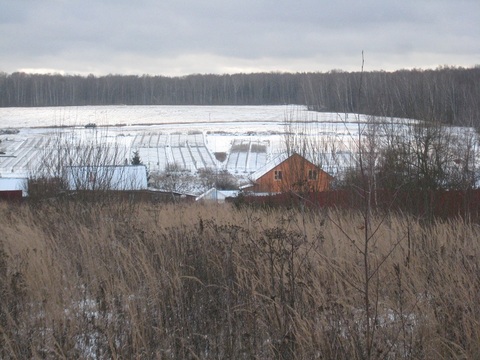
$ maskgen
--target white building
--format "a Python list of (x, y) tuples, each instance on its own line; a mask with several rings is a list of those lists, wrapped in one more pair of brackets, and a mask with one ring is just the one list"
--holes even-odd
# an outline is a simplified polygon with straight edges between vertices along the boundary
[(24, 197), (28, 196), (28, 179), (26, 178), (8, 178), (0, 177), (0, 192), (7, 192), (22, 191), (22, 197)]
[(147, 178), (147, 170), (145, 165), (114, 165), (110, 166), (70, 166), (66, 167), (66, 181), (69, 190), (118, 190), (122, 191), (129, 190), (142, 190), (147, 189), (148, 185)]

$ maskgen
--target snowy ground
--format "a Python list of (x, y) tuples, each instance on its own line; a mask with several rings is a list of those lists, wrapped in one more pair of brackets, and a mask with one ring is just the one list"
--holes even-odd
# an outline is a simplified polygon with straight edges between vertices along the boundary
[[(141, 159), (151, 172), (161, 172), (171, 165), (194, 173), (203, 168), (226, 170), (241, 178), (247, 177), (285, 150), (286, 140), (295, 141), (300, 135), (316, 144), (326, 154), (336, 153), (338, 159), (352, 159), (349, 155), (354, 151), (359, 130), (364, 129), (366, 117), (349, 114), (323, 113), (313, 112), (297, 106), (86, 106), (82, 107), (14, 108), (0, 108), (0, 157), (0, 177), (17, 177), (34, 175), (38, 168), (55, 159), (47, 159), (55, 148), (71, 143), (74, 148), (81, 144), (99, 146), (107, 143), (109, 151), (115, 152), (116, 163), (128, 162), (134, 151), (138, 151)], [(394, 119), (396, 129), (407, 124), (407, 120)], [(96, 128), (84, 128), (88, 124), (96, 124)], [(226, 159), (221, 158), (218, 153), (226, 153)]]
[(294, 105), (286, 105), (284, 106), (97, 106), (63, 107), (15, 108), (0, 108), (1, 127), (26, 128), (31, 127), (68, 126), (83, 126), (89, 123), (94, 123), (99, 126), (138, 125), (172, 125), (183, 128), (187, 125), (205, 130), (205, 124), (217, 128), (222, 128), (226, 124), (233, 129), (237, 129), (245, 123), (283, 123), (285, 119), (296, 118), (312, 121), (340, 121), (337, 115), (306, 111), (305, 108)]

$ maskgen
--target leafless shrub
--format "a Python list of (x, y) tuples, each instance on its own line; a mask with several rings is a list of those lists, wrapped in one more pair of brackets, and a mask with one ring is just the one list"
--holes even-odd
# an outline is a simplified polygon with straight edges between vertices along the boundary
[(216, 159), (220, 162), (225, 162), (225, 161), (227, 158), (227, 153), (225, 152), (214, 152), (214, 155)]
[(238, 189), (238, 180), (231, 174), (226, 170), (221, 170), (208, 168), (198, 170), (198, 180), (202, 185), (205, 190), (207, 190), (212, 187), (214, 187), (220, 190), (233, 190)]

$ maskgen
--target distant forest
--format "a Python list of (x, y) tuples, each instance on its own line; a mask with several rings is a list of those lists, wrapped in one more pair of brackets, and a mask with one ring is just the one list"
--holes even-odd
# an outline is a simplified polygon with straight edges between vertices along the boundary
[(347, 72), (339, 71), (304, 73), (262, 73), (221, 75), (199, 74), (180, 77), (107, 75), (103, 76), (90, 76), (50, 74), (0, 73), (0, 107), (82, 106), (87, 105), (273, 105), (293, 104), (305, 105), (314, 110), (333, 112), (356, 112), (378, 116), (415, 118), (455, 125), (470, 125), (480, 129), (480, 65), (473, 68), (442, 67), (435, 70), (401, 70), (393, 72), (378, 71), (368, 72)]

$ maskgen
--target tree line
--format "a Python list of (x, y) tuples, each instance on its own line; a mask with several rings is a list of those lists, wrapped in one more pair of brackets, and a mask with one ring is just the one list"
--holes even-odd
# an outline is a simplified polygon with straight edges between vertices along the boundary
[(480, 121), (477, 116), (480, 112), (480, 65), (472, 68), (440, 67), (434, 70), (400, 70), (393, 72), (378, 71), (364, 72), (346, 72), (339, 70), (327, 72), (293, 73), (212, 74), (197, 74), (180, 77), (123, 75), (89, 76), (52, 74), (0, 73), (0, 107), (77, 106), (92, 105), (271, 105), (292, 104), (305, 105), (314, 110), (334, 112), (358, 112), (378, 116), (414, 118), (454, 125), (468, 125), (480, 127)]

